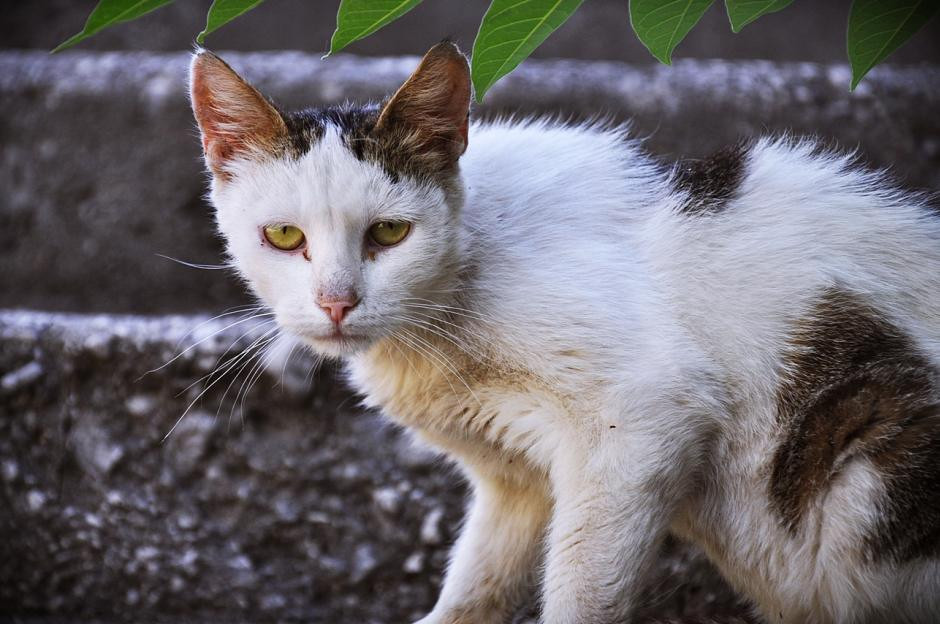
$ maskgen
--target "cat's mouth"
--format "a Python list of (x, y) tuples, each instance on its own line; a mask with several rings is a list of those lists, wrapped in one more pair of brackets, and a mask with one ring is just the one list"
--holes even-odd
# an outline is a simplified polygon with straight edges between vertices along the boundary
[(309, 336), (315, 347), (334, 355), (340, 355), (362, 349), (370, 340), (368, 336), (361, 334), (347, 333), (339, 330), (335, 330), (331, 333), (312, 336)]
[(289, 321), (280, 325), (286, 331), (299, 339), (320, 354), (331, 357), (342, 357), (368, 348), (377, 337), (371, 327), (348, 327), (327, 326), (317, 323), (290, 323), (290, 319), (285, 319)]

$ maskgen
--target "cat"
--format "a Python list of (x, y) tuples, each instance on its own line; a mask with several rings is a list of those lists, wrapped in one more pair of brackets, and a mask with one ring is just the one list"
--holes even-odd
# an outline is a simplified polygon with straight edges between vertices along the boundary
[(376, 408), (458, 462), (474, 490), (436, 605), (420, 624), (504, 623), (540, 582), (541, 620), (547, 624), (602, 624), (627, 621), (660, 542), (670, 533), (696, 544), (768, 623), (929, 622), (940, 618), (940, 217), (927, 196), (896, 190), (883, 175), (808, 140), (761, 137), (684, 166), (664, 167), (618, 126), (530, 120), (469, 123), (471, 89), (467, 62), (454, 43), (433, 46), (407, 81), (381, 105), (347, 106), (283, 113), (216, 56), (198, 49), (191, 62), (191, 100), (211, 178), (211, 198), (228, 253), (256, 294), (273, 310), (281, 327), (318, 353), (343, 360), (351, 384)]

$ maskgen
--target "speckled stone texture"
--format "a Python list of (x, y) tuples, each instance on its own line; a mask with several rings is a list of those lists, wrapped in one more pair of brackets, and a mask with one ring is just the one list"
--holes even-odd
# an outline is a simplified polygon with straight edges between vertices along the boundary
[[(327, 370), (311, 377), (308, 359), (277, 355), (242, 403), (238, 381), (223, 399), (230, 377), (212, 387), (207, 375), (219, 359), (252, 344), (266, 328), (252, 320), (226, 329), (238, 316), (208, 322), (196, 316), (150, 317), (0, 312), (0, 579), (0, 613), (34, 621), (180, 622), (276, 621), (398, 624), (418, 617), (432, 606), (450, 543), (456, 535), (466, 490), (456, 470), (376, 416), (357, 409), (355, 400)], [(744, 614), (734, 596), (697, 552), (669, 543), (643, 601), (647, 616)], [(193, 400), (210, 387), (167, 439), (163, 439)], [(180, 353), (169, 365), (147, 374)]]
[[(68, 52), (54, 57), (44, 52), (0, 52), (0, 214), (0, 306), (145, 313), (218, 310), (245, 300), (238, 285), (214, 272), (189, 270), (156, 254), (198, 262), (217, 263), (220, 250), (203, 196), (206, 185), (185, 86), (186, 54)], [(498, 83), (475, 111), (476, 116), (550, 114), (573, 119), (608, 117), (613, 120), (633, 119), (635, 136), (645, 137), (648, 149), (665, 160), (702, 157), (741, 138), (768, 133), (816, 134), (827, 142), (860, 151), (874, 166), (891, 167), (907, 186), (940, 189), (940, 68), (876, 68), (854, 93), (848, 93), (849, 71), (846, 66), (740, 61), (679, 61), (673, 66), (636, 66), (607, 62), (532, 60)], [(416, 65), (417, 58), (366, 59), (340, 55), (323, 61), (312, 55), (293, 52), (225, 54), (224, 58), (286, 108), (379, 98), (396, 88)]]

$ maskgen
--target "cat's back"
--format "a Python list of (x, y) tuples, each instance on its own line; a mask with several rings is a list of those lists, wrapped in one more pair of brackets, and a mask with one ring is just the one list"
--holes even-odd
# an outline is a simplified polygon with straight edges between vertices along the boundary
[(823, 149), (811, 141), (766, 139), (724, 150), (708, 159), (678, 169), (670, 185), (676, 191), (670, 204), (653, 218), (663, 221), (656, 237), (647, 241), (657, 277), (688, 311), (685, 319), (706, 341), (762, 350), (768, 362), (776, 361), (781, 338), (789, 334), (794, 324), (823, 307), (834, 291), (858, 300), (915, 333), (923, 348), (940, 357), (940, 211), (926, 195), (899, 190), (884, 174), (865, 168), (853, 157)]
[(477, 123), (471, 126), (468, 149), (461, 161), (461, 170), (469, 191), (471, 212), (484, 213), (502, 211), (519, 220), (552, 218), (588, 222), (621, 217), (650, 205), (651, 196), (661, 196), (665, 189), (660, 170), (644, 152), (637, 141), (628, 139), (628, 127), (602, 123), (568, 123), (541, 118), (518, 120), (507, 119)]

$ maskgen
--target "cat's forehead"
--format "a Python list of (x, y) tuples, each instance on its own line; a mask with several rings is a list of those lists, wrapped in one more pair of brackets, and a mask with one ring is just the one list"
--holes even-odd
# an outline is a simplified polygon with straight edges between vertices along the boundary
[(348, 104), (309, 109), (283, 114), (288, 131), (288, 154), (297, 159), (314, 151), (332, 136), (339, 138), (338, 146), (346, 149), (357, 160), (378, 166), (388, 177), (391, 182), (396, 183), (406, 178), (414, 182), (443, 186), (449, 185), (452, 172), (442, 170), (438, 156), (433, 150), (417, 148), (421, 141), (421, 132), (405, 124), (379, 130), (377, 125), (382, 114), (382, 105), (374, 103), (360, 104)]
[(352, 152), (358, 158), (362, 159), (364, 154), (360, 144), (370, 140), (370, 135), (379, 117), (380, 109), (377, 104), (371, 103), (363, 105), (346, 104), (321, 108), (310, 108), (285, 114), (284, 117), (289, 134), (290, 148), (296, 158), (310, 152), (313, 147), (321, 143), (327, 135), (333, 133), (340, 138), (340, 143)]
[(303, 150), (280, 157), (258, 161), (244, 160), (236, 164), (234, 184), (217, 187), (219, 205), (245, 205), (247, 213), (269, 220), (295, 223), (306, 226), (329, 227), (338, 232), (361, 227), (365, 223), (381, 218), (415, 220), (440, 203), (442, 194), (438, 187), (410, 177), (393, 178), (379, 163), (355, 153), (350, 142), (351, 135), (338, 124), (308, 116), (304, 131), (308, 134)]
[(325, 219), (337, 225), (344, 223), (354, 223), (372, 218), (371, 213), (389, 204), (404, 201), (411, 189), (410, 180), (394, 181), (380, 165), (356, 154), (350, 143), (350, 135), (344, 134), (343, 129), (332, 123), (327, 123), (305, 153), (289, 161), (288, 166), (294, 177), (290, 185), (294, 190), (297, 209), (302, 212), (304, 217), (321, 221)]

